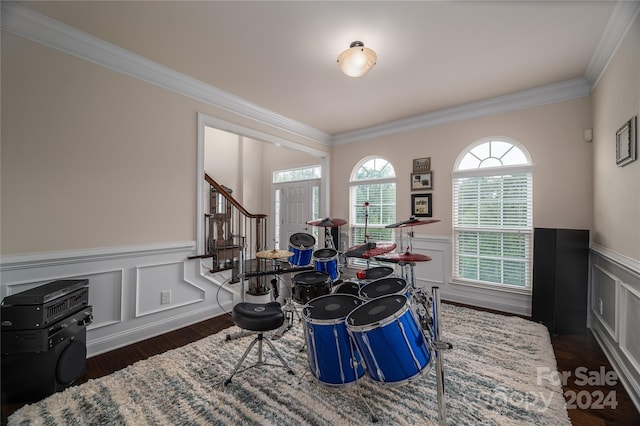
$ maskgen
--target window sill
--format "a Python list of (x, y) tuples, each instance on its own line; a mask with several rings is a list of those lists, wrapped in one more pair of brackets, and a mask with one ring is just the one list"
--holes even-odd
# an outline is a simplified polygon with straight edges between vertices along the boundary
[(487, 284), (478, 282), (462, 280), (458, 279), (452, 279), (450, 283), (454, 286), (471, 287), (503, 292), (509, 293), (522, 294), (528, 295), (532, 294), (532, 287), (519, 287), (506, 285), (494, 284)]

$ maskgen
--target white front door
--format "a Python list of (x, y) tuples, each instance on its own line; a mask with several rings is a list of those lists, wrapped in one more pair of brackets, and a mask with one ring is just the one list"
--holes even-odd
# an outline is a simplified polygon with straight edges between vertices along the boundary
[(304, 232), (312, 235), (316, 233), (306, 222), (314, 219), (313, 196), (313, 188), (319, 185), (318, 180), (310, 180), (306, 181), (300, 181), (274, 184), (274, 191), (280, 191), (279, 204), (275, 206), (279, 211), (279, 226), (278, 245), (280, 249), (288, 249), (290, 236), (295, 233)]

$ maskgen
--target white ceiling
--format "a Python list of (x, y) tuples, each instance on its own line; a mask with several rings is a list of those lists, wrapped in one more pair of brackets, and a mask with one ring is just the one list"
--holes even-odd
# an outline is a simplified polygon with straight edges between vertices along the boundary
[[(75, 1), (71, 2), (27, 2), (23, 5), (156, 62), (181, 72), (293, 120), (334, 136), (359, 129), (586, 76), (594, 54), (602, 48), (599, 43), (611, 29), (608, 25), (618, 2), (610, 1), (451, 1), (378, 2), (297, 1), (291, 2), (152, 1), (122, 2)], [(378, 63), (367, 76), (356, 79), (342, 75), (336, 64), (337, 55), (356, 39), (378, 52)]]

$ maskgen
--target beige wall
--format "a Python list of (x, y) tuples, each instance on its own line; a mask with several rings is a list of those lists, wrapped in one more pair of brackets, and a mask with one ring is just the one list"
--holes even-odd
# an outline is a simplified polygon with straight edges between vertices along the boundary
[(238, 197), (242, 191), (240, 184), (242, 180), (238, 172), (241, 167), (240, 149), (239, 136), (223, 131), (209, 127), (205, 127), (204, 156), (204, 169), (207, 174), (218, 183), (232, 189), (234, 198)]
[(638, 16), (606, 69), (593, 93), (594, 115), (594, 222), (593, 242), (631, 259), (640, 260), (640, 161), (636, 161), (621, 168), (615, 165), (615, 132), (629, 119), (640, 114), (640, 18)]
[[(434, 234), (447, 235), (451, 233), (452, 200), (451, 173), (458, 155), (469, 145), (481, 138), (497, 135), (509, 137), (522, 143), (529, 152), (535, 165), (534, 180), (534, 227), (578, 228), (589, 229), (592, 224), (592, 145), (583, 141), (583, 130), (592, 127), (590, 98), (584, 97), (575, 100), (503, 114), (437, 126), (379, 139), (335, 147), (332, 151), (332, 182), (347, 182), (357, 162), (367, 155), (379, 155), (392, 162), (397, 174), (397, 219), (401, 220), (410, 217), (410, 176), (413, 158), (431, 157), (431, 168), (433, 172), (433, 216), (443, 222), (415, 229), (417, 234)], [(348, 187), (342, 184), (332, 186), (332, 215), (348, 218)]]
[(0, 250), (3, 255), (196, 240), (196, 202), (197, 112), (203, 113), (317, 149), (325, 149), (321, 145), (213, 107), (4, 32), (2, 36), (2, 115), (1, 202), (2, 234)]

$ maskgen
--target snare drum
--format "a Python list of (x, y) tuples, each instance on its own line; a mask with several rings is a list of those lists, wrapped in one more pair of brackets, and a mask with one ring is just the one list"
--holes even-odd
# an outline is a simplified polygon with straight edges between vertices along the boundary
[(352, 281), (347, 281), (334, 287), (332, 291), (335, 294), (349, 294), (358, 297), (360, 291), (360, 287), (359, 283)]
[(315, 270), (327, 273), (333, 281), (336, 281), (339, 277), (338, 265), (337, 258), (338, 253), (335, 249), (327, 248), (316, 250), (313, 254), (314, 264)]
[(353, 339), (366, 367), (367, 373), (372, 380), (386, 384), (405, 384), (417, 378), (427, 372), (431, 357), (427, 341), (409, 305), (407, 298), (401, 295), (390, 295), (381, 297), (364, 303), (351, 312), (346, 319), (346, 326), (349, 334)]
[(305, 333), (309, 364), (312, 374), (321, 382), (330, 386), (341, 386), (353, 383), (365, 373), (360, 361), (360, 356), (348, 336), (345, 321), (346, 316), (364, 302), (354, 296), (345, 294), (333, 294), (316, 298), (307, 304), (303, 309), (303, 318), (305, 322)]
[(296, 233), (291, 235), (289, 242), (289, 251), (295, 254), (287, 259), (292, 265), (301, 266), (305, 266), (310, 264), (313, 252), (313, 247), (316, 243), (316, 238), (312, 235), (304, 233)]
[(294, 301), (304, 305), (311, 300), (323, 295), (330, 294), (332, 281), (328, 274), (318, 271), (308, 271), (297, 274), (292, 279), (293, 287), (292, 297)]
[(359, 292), (360, 297), (365, 300), (371, 300), (380, 297), (390, 295), (403, 295), (408, 298), (410, 297), (409, 286), (405, 280), (401, 278), (383, 278), (364, 285)]
[(372, 281), (387, 277), (393, 274), (395, 268), (389, 267), (375, 267), (362, 270), (357, 271), (357, 277), (363, 285)]

